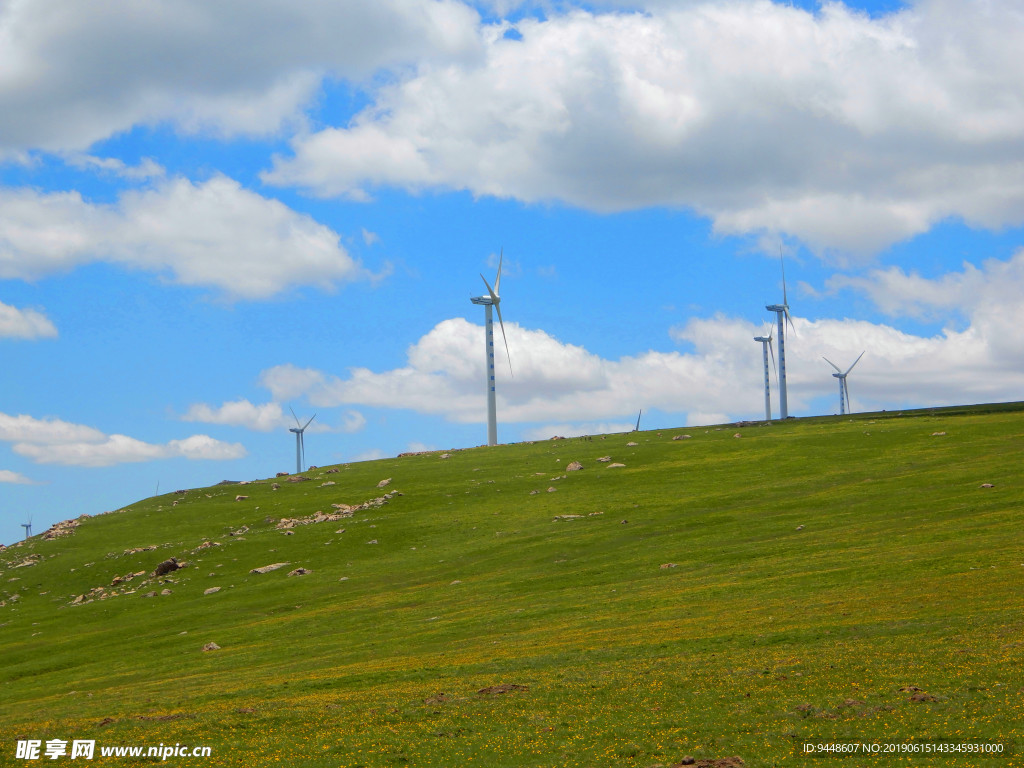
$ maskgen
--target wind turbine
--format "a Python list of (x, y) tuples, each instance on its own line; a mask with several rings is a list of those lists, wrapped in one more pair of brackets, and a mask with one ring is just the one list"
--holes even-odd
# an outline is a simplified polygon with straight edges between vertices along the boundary
[(786, 287), (784, 269), (784, 261), (780, 252), (780, 261), (782, 268), (782, 272), (784, 299), (782, 304), (767, 305), (766, 310), (777, 313), (779, 356), (779, 384), (780, 418), (784, 419), (788, 418), (788, 407), (785, 358), (785, 324), (792, 326), (786, 292)]
[(859, 361), (865, 352), (865, 349), (858, 357), (850, 367), (844, 372), (831, 361), (823, 357), (837, 372), (833, 374), (839, 381), (840, 415), (844, 415), (850, 408), (850, 404), (847, 380), (847, 375)]
[(28, 515), (28, 522), (20, 525), (26, 530), (25, 537), (26, 540), (31, 537), (32, 533), (31, 531), (32, 525), (32, 515)]
[(485, 329), (487, 372), (488, 437), (488, 446), (497, 445), (495, 376), (493, 318), (492, 308), (497, 309), (499, 322), (506, 348), (511, 375), (511, 363), (500, 308), (500, 285), (503, 248), (500, 254), (497, 274), (493, 290), (484, 277), (480, 275), (488, 291), (489, 295), (471, 298), (471, 303), (485, 306)]
[(293, 409), (290, 408), (292, 414), (295, 419), (297, 428), (289, 428), (289, 431), (296, 434), (296, 445), (297, 467), (296, 474), (300, 474), (303, 470), (304, 458), (304, 432), (315, 417), (316, 413), (307, 421), (305, 425), (301, 425)]
[(641, 419), (642, 413), (642, 409), (640, 409), (634, 431), (639, 431), (640, 417)]
[(771, 421), (770, 381), (769, 370), (768, 366), (769, 350), (771, 354), (773, 367), (775, 367), (774, 351), (772, 345), (772, 330), (769, 324), (769, 335), (754, 337), (754, 340), (762, 343), (763, 351), (765, 392), (765, 405), (766, 421)]

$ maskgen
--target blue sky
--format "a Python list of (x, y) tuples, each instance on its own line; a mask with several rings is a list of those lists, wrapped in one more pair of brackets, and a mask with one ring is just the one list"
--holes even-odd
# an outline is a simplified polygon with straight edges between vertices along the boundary
[(676, 0), (618, 3), (415, 0), (340, 3), (294, 0), (249, 4), (180, 2), (172, 15), (126, 0), (91, 9), (63, 0), (46, 7), (0, 0), (0, 517), (0, 543), (16, 541), (30, 515), (35, 534), (61, 519), (111, 510), (155, 493), (295, 469), (291, 410), (308, 419), (307, 460), (320, 465), (485, 442), (483, 310), (471, 304), (505, 253), (501, 295), (513, 377), (502, 359), (497, 369), (500, 442), (629, 429), (642, 407), (644, 427), (689, 427), (764, 416), (760, 335), (782, 293), (779, 253), (784, 253), (794, 334), (787, 338), (790, 415), (837, 413), (836, 383), (823, 355), (845, 366), (867, 350), (848, 382), (854, 411), (1021, 399), (1024, 309), (1024, 80), (1017, 60), (1024, 38), (1024, 17), (1010, 0), (834, 3)]

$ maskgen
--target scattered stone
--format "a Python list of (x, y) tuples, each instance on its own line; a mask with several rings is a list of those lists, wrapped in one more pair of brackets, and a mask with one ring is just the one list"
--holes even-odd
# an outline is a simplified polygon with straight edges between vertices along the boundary
[(255, 714), (256, 710), (250, 707), (241, 707), (235, 709), (236, 713), (241, 714)]
[(607, 468), (621, 468), (627, 466), (621, 463), (611, 463), (610, 465), (609, 463)]
[(280, 489), (280, 484), (275, 482), (271, 486), (271, 490), (275, 491)]
[(596, 459), (596, 461), (605, 463), (611, 461), (611, 456), (604, 456)]
[(583, 465), (577, 461), (573, 461), (565, 467), (565, 471), (577, 471), (583, 469)]
[(257, 568), (250, 570), (250, 573), (255, 574), (265, 574), (284, 567), (290, 563), (285, 562), (280, 562)]
[(144, 547), (139, 547), (126, 550), (122, 554), (126, 556), (143, 552), (155, 550), (157, 548), (156, 544)]
[(980, 488), (994, 488), (994, 484), (988, 483), (985, 483), (981, 484)]
[(484, 695), (494, 695), (503, 694), (515, 691), (525, 691), (529, 690), (528, 686), (517, 684), (502, 684), (498, 685), (485, 687), (479, 690), (477, 694)]
[(346, 576), (344, 576), (339, 578), (339, 581), (345, 581), (349, 580), (350, 577)]
[(933, 432), (931, 436), (945, 436), (947, 433), (944, 431), (941, 431), (937, 432)]
[(296, 475), (288, 477), (288, 482), (295, 483), (307, 481), (308, 479), (307, 477), (300, 475)]
[(157, 596), (157, 593), (154, 591), (150, 591), (143, 596), (146, 598), (151, 598)]
[(553, 522), (560, 521), (564, 521), (578, 519), (584, 517), (583, 515), (571, 514), (564, 515), (558, 515), (553, 518)]
[(168, 588), (166, 588), (161, 591), (160, 595), (163, 596), (168, 596), (172, 594), (172, 591)]
[(158, 564), (153, 574), (154, 577), (160, 577), (177, 570), (182, 566), (175, 557), (172, 557)]
[(904, 686), (898, 689), (900, 693), (901, 692), (918, 692), (922, 690), (919, 687), (911, 685), (912, 686)]
[(238, 536), (242, 536), (250, 530), (248, 526), (243, 525), (241, 528), (234, 531), (230, 531), (228, 535), (233, 537)]
[(800, 531), (804, 529), (804, 525), (798, 525), (795, 530), (798, 531)]
[(735, 438), (740, 438), (742, 437), (741, 433), (736, 433), (732, 436)]
[(334, 481), (327, 481), (323, 483), (322, 483), (320, 487), (325, 487), (337, 485)]
[(450, 458), (450, 454), (446, 453), (444, 453), (439, 456), (440, 459), (446, 459)]
[(289, 473), (287, 472), (278, 472), (277, 474), (276, 472), (276, 477), (287, 477)]
[(623, 524), (628, 524), (628, 522), (627, 520), (624, 520), (620, 521), (620, 524), (625, 525)]
[(390, 484), (392, 480), (392, 478), (386, 478), (378, 483), (377, 486), (379, 488), (383, 488)]
[(290, 530), (284, 530), (286, 531), (282, 531), (282, 535), (284, 535), (289, 536), (294, 535), (294, 531)]
[(551, 493), (556, 491), (557, 490), (555, 487), (551, 486), (547, 489), (547, 492)]
[(374, 539), (375, 540), (370, 540), (370, 541), (366, 543), (370, 544), (378, 544), (378, 540)]
[(340, 471), (336, 468), (332, 468), (325, 471), (325, 474), (332, 474), (337, 473)]
[(424, 704), (430, 706), (437, 705), (449, 701), (450, 697), (446, 694), (442, 692), (434, 695), (424, 700)]
[(295, 576), (299, 576), (308, 574), (313, 572), (311, 570), (303, 567), (298, 567), (300, 568), (295, 569), (287, 574), (288, 577)]
[(461, 584), (463, 582), (460, 580), (453, 580), (450, 584), (450, 586)]
[(250, 497), (246, 495), (236, 495), (235, 499), (236, 503), (238, 501), (246, 500)]
[(222, 646), (220, 646), (214, 642), (209, 642), (203, 646), (202, 651), (206, 652), (220, 650)]
[(673, 563), (665, 563), (660, 566), (660, 569), (668, 569), (677, 567), (677, 564)]
[(935, 702), (939, 701), (938, 697), (922, 691), (912, 694), (909, 700), (916, 703), (931, 702)]
[(59, 522), (50, 527), (43, 535), (43, 540), (49, 540), (73, 534), (75, 529), (80, 525), (80, 520), (90, 517), (88, 515), (84, 515), (79, 518)]
[(631, 442), (626, 443), (627, 447), (634, 447), (638, 446), (638, 443), (634, 442), (631, 441)]
[(531, 495), (535, 495), (540, 493), (540, 491), (535, 489), (536, 490), (532, 490), (528, 493)]
[(72, 601), (71, 605), (79, 605), (83, 604), (86, 600), (85, 594), (79, 595)]
[(206, 595), (214, 594), (220, 591), (222, 587), (217, 586), (211, 587), (205, 590), (203, 594)]
[(192, 553), (208, 548), (222, 545), (218, 542), (206, 540), (195, 549)]
[(676, 441), (684, 439), (691, 439), (692, 436), (688, 434), (681, 434), (673, 436), (672, 441)]
[(345, 533), (346, 529), (344, 528), (340, 528), (335, 531), (336, 534), (341, 534)]

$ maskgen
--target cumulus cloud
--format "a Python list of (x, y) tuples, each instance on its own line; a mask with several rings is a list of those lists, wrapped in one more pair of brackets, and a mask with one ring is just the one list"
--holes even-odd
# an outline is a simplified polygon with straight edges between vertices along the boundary
[(31, 485), (37, 484), (36, 482), (21, 474), (10, 470), (0, 470), (0, 483)]
[(20, 309), (0, 302), (0, 337), (27, 339), (52, 338), (58, 335), (57, 329), (45, 314), (33, 309)]
[[(864, 350), (866, 354), (848, 379), (854, 410), (1016, 400), (1024, 388), (1024, 374), (1017, 362), (1024, 357), (1024, 311), (1018, 298), (1024, 290), (1024, 251), (1006, 262), (990, 261), (980, 270), (969, 265), (961, 275), (930, 280), (915, 276), (916, 295), (933, 297), (932, 307), (958, 304), (967, 317), (963, 328), (948, 327), (933, 336), (913, 335), (886, 324), (848, 319), (794, 317), (786, 345), (789, 412), (802, 415), (824, 406), (838, 389), (825, 356), (845, 371)], [(515, 379), (499, 366), (496, 371), (499, 422), (525, 424), (525, 439), (550, 437), (549, 431), (569, 435), (631, 427), (637, 408), (677, 415), (689, 425), (758, 417), (763, 411), (763, 376), (761, 344), (753, 340), (763, 332), (763, 325), (722, 315), (692, 320), (670, 331), (671, 338), (691, 352), (649, 350), (610, 361), (543, 331), (506, 323)], [(404, 367), (379, 372), (353, 367), (343, 376), (290, 367), (266, 371), (265, 380), (286, 379), (317, 406), (361, 405), (410, 410), (464, 423), (485, 422), (484, 361), (479, 349), (483, 328), (461, 318), (444, 320), (409, 348)], [(889, 295), (893, 272), (880, 270), (872, 281), (845, 282), (844, 286), (884, 298)], [(771, 382), (773, 410), (778, 414), (778, 385)]]
[(27, 415), (12, 416), (0, 412), (0, 441), (11, 442), (13, 451), (38, 463), (93, 467), (110, 466), (115, 464), (181, 457), (193, 460), (226, 460), (244, 457), (247, 453), (241, 444), (222, 442), (206, 435), (195, 435), (179, 440), (172, 440), (165, 444), (151, 444), (120, 434), (107, 435), (95, 428), (70, 423), (54, 418), (37, 419)]
[(965, 4), (944, 0), (922, 0), (899, 12), (873, 17), (832, 1), (815, 12), (765, 0), (656, 3), (646, 13), (566, 11), (515, 23), (520, 39), (505, 37), (506, 23), (482, 27), (483, 56), (452, 63), (425, 62), (375, 93), (375, 101), (350, 123), (296, 136), (289, 157), (279, 157), (264, 177), (269, 183), (299, 186), (320, 195), (365, 200), (376, 186), (453, 189), (529, 202), (558, 200), (595, 211), (616, 211), (661, 205), (685, 207), (710, 217), (721, 234), (783, 232), (839, 259), (863, 257), (896, 241), (926, 231), (939, 220), (955, 216), (984, 228), (1024, 223), (1024, 71), (1016, 64), (1024, 39), (1024, 16), (1014, 0)]
[(0, 151), (0, 155), (33, 148), (55, 151), (80, 149), (137, 125), (168, 122), (185, 131), (208, 131), (220, 135), (268, 133), (297, 120), (325, 78), (365, 79), (381, 67), (397, 67), (416, 60), (457, 59), (475, 55), (479, 45), (476, 12), (456, 0), (377, 0), (371, 3), (329, 2), (322, 0), (264, 0), (244, 5), (181, 0), (173, 5), (116, 0), (87, 7), (72, 0), (53, 0), (44, 4), (12, 2), (0, 4)]
[(368, 276), (342, 247), (337, 233), (277, 201), (244, 189), (235, 181), (220, 174), (201, 184), (177, 177), (146, 190), (125, 192), (114, 205), (89, 203), (76, 192), (43, 193), (27, 189), (0, 189), (0, 278), (33, 279), (90, 262), (103, 261), (152, 272), (184, 285), (217, 287), (229, 296), (248, 299), (265, 298), (299, 285), (313, 284), (327, 289), (339, 282)]
[[(268, 432), (280, 429), (290, 429), (296, 422), (291, 412), (285, 413), (280, 403), (274, 402), (255, 404), (246, 399), (235, 401), (227, 402), (216, 408), (204, 403), (192, 404), (181, 418), (185, 421), (207, 423), (241, 427), (255, 431)], [(359, 411), (348, 410), (341, 415), (340, 422), (333, 426), (322, 417), (309, 424), (307, 432), (327, 432), (355, 433), (362, 430), (366, 424), (366, 419)], [(301, 419), (304, 424), (309, 417)]]

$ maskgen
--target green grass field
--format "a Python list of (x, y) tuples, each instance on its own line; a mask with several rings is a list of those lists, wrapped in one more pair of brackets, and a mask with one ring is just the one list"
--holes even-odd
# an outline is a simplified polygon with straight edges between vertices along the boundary
[[(784, 424), (678, 429), (424, 454), (308, 471), (305, 483), (280, 478), (171, 493), (84, 520), (68, 537), (32, 540), (0, 552), (0, 765), (39, 764), (15, 758), (18, 740), (96, 739), (95, 760), (41, 760), (49, 764), (128, 765), (146, 759), (99, 756), (100, 745), (209, 745), (212, 757), (168, 758), (165, 765), (346, 767), (435, 766), (653, 766), (739, 757), (746, 766), (909, 765), (1024, 766), (1024, 477), (1024, 403), (1011, 405), (797, 420)], [(1001, 744), (1005, 754), (992, 758), (960, 752), (843, 758), (801, 755), (801, 744), (828, 742), (926, 745)], [(331, 503), (359, 505), (392, 491), (402, 494), (344, 519), (278, 529), (277, 520), (336, 512)], [(158, 563), (174, 555), (188, 565), (162, 579), (149, 577)], [(261, 575), (250, 570), (282, 561), (287, 566)], [(114, 578), (146, 572), (112, 587)]]

